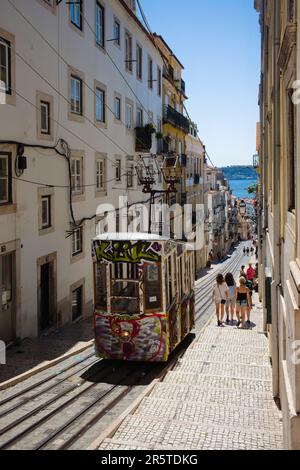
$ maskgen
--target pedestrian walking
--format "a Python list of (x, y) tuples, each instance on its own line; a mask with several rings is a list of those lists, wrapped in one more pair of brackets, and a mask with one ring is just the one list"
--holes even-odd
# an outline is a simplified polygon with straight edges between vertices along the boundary
[(226, 322), (228, 325), (229, 321), (229, 314), (231, 314), (231, 324), (233, 324), (233, 320), (235, 311), (235, 297), (236, 283), (232, 274), (233, 273), (227, 273), (225, 277), (225, 281), (226, 283), (228, 288), (229, 298), (226, 305), (226, 313), (227, 317)]
[(236, 295), (235, 299), (236, 303), (236, 312), (239, 319), (238, 320), (238, 328), (241, 324), (243, 329), (244, 327), (245, 329), (245, 321), (246, 315), (251, 307), (251, 302), (249, 290), (246, 285), (247, 280), (243, 277), (241, 277), (239, 281), (240, 285), (239, 286), (236, 290)]
[(216, 308), (217, 324), (219, 327), (224, 325), (223, 324), (224, 312), (226, 304), (229, 298), (229, 293), (227, 285), (222, 274), (218, 274), (217, 278), (216, 279), (216, 283), (213, 289), (213, 294), (212, 299), (214, 303), (215, 301)]
[(252, 281), (252, 283), (256, 275), (256, 272), (252, 265), (252, 263), (249, 263), (249, 266), (247, 270), (247, 279), (248, 281)]
[(250, 254), (250, 251), (249, 246), (246, 251), (247, 251), (247, 256), (251, 255)]
[(243, 251), (244, 255), (246, 255), (246, 248), (244, 246)]
[(247, 324), (250, 325), (250, 317), (253, 306), (253, 300), (254, 283), (254, 279), (252, 280), (247, 280), (246, 285), (249, 290), (250, 300), (250, 305), (248, 306), (247, 313)]
[(243, 265), (241, 268), (240, 273), (240, 277), (244, 277), (246, 281), (247, 279), (247, 274), (245, 270), (245, 266)]

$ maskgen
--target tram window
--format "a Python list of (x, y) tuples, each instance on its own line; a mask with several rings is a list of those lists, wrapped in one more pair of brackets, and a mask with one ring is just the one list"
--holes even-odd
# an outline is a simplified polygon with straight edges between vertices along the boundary
[(106, 265), (97, 263), (95, 263), (95, 306), (97, 310), (97, 308), (106, 310), (107, 308), (107, 278)]
[(111, 293), (111, 309), (113, 313), (128, 314), (136, 314), (140, 312), (139, 298), (138, 265), (122, 263), (117, 263), (112, 266)]
[(177, 271), (178, 277), (178, 285), (179, 299), (181, 299), (182, 295), (182, 279), (181, 262), (181, 258), (179, 258), (178, 261), (178, 267)]
[(183, 262), (184, 258), (182, 256), (180, 259), (181, 278), (182, 284), (182, 295), (184, 295), (185, 291), (185, 263)]
[(161, 266), (157, 264), (153, 265), (145, 265), (144, 273), (145, 303), (145, 310), (149, 311), (161, 309), (162, 307), (161, 279)]
[(190, 290), (189, 289), (189, 260), (188, 256), (186, 256), (186, 260), (185, 277), (185, 283), (186, 291)]
[(173, 273), (172, 264), (172, 260), (171, 255), (168, 259), (168, 282), (169, 300), (169, 304), (170, 306), (173, 302), (173, 288), (172, 281)]
[(176, 295), (177, 291), (177, 276), (176, 261), (176, 257), (175, 252), (172, 257), (173, 258), (172, 262), (173, 272), (173, 277), (172, 275), (174, 282), (174, 292)]
[(166, 261), (165, 266), (165, 287), (166, 303), (168, 307), (170, 304), (169, 292), (168, 285), (168, 264)]

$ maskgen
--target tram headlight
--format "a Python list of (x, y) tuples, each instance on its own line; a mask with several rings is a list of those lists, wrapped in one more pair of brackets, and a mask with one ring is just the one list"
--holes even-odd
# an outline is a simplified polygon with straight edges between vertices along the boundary
[(121, 338), (125, 340), (129, 339), (131, 335), (130, 334), (128, 331), (123, 331), (120, 336), (121, 336)]

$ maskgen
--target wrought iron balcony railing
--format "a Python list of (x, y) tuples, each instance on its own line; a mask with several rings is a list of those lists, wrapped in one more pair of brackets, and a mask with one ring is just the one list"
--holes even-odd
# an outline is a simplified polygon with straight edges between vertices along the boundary
[(254, 155), (253, 158), (253, 167), (256, 169), (260, 168), (259, 167), (259, 155)]
[(200, 174), (195, 174), (194, 177), (194, 184), (197, 185), (200, 183)]
[(136, 151), (139, 152), (150, 152), (152, 145), (152, 134), (143, 127), (138, 127), (134, 130), (136, 130)]
[(190, 125), (189, 120), (179, 112), (175, 110), (175, 109), (168, 105), (165, 105), (164, 110), (164, 122), (167, 122), (180, 129), (187, 134), (189, 133)]

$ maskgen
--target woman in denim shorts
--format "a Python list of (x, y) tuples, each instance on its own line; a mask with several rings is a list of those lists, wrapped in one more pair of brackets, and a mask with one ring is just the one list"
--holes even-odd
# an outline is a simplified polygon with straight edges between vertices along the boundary
[[(242, 328), (246, 327), (245, 326), (245, 318), (249, 308), (250, 311), (252, 307), (251, 303), (250, 294), (249, 290), (246, 285), (247, 280), (243, 277), (241, 277), (239, 283), (240, 281), (240, 285), (236, 290), (236, 294), (235, 298), (236, 306), (236, 312), (238, 319), (238, 328), (242, 323)], [(239, 321), (241, 317), (242, 321)]]

